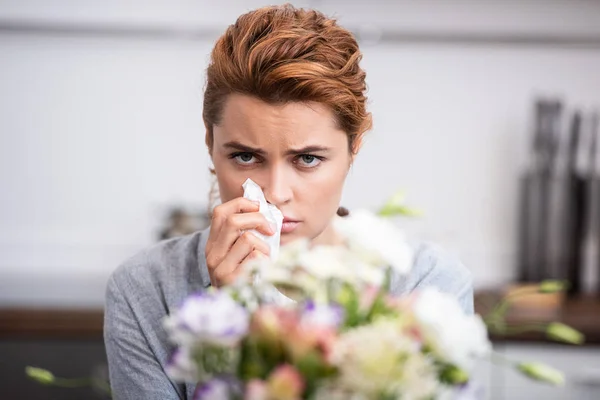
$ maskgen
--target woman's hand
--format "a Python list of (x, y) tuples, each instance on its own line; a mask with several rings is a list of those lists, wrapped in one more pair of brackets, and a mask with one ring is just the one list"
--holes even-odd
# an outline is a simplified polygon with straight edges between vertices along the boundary
[(260, 208), (258, 204), (245, 198), (237, 198), (214, 208), (210, 231), (206, 246), (206, 260), (212, 285), (218, 287), (231, 282), (237, 277), (242, 270), (240, 267), (247, 261), (260, 257), (269, 256), (269, 246), (262, 240), (250, 232), (241, 233), (246, 230), (254, 229), (263, 234), (270, 236), (274, 234), (274, 230), (264, 216), (258, 212)]

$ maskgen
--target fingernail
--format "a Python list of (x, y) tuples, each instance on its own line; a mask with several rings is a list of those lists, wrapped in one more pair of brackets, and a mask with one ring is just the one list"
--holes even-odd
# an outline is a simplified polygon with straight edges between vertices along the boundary
[(274, 223), (270, 223), (270, 227), (273, 234), (275, 234), (277, 230), (277, 225)]

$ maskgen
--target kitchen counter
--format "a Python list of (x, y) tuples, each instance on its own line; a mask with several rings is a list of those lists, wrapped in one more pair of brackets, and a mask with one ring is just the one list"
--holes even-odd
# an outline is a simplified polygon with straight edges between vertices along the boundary
[(23, 339), (27, 340), (48, 339), (103, 339), (103, 310), (98, 308), (80, 309), (62, 309), (14, 308), (0, 308), (0, 339)]
[[(0, 338), (21, 339), (101, 339), (103, 328), (103, 310), (99, 308), (76, 309), (56, 308), (47, 309), (24, 307), (12, 307), (8, 308), (0, 308)], [(564, 323), (582, 332), (586, 336), (585, 345), (600, 345), (600, 298), (584, 297), (566, 299), (550, 320)], [(543, 333), (533, 332), (528, 332), (506, 336), (492, 335), (493, 342), (535, 342), (548, 344), (556, 343), (545, 337)], [(498, 293), (493, 291), (477, 292), (475, 299), (475, 308), (477, 313), (485, 313), (489, 308), (486, 304), (494, 304), (499, 297)], [(517, 309), (508, 312), (508, 320), (518, 326), (541, 320), (532, 316), (531, 309), (526, 317)]]
[[(507, 314), (507, 321), (514, 326), (524, 326), (528, 324), (539, 322), (560, 322), (570, 326), (585, 334), (585, 345), (600, 345), (600, 297), (582, 296), (566, 297), (557, 307), (550, 311), (541, 308), (537, 313), (535, 308), (529, 307), (526, 311), (516, 306), (511, 307)], [(534, 342), (538, 343), (563, 345), (546, 337), (543, 332), (523, 332), (509, 335), (491, 335), (491, 339), (495, 342)], [(485, 314), (489, 309), (489, 303), (494, 304), (500, 298), (499, 291), (482, 291), (475, 294), (475, 309), (478, 314)]]

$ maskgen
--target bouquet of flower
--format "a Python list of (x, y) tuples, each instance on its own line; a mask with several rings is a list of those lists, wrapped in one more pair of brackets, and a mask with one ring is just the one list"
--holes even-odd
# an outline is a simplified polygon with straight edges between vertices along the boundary
[[(486, 317), (465, 314), (455, 298), (430, 287), (397, 298), (389, 290), (392, 280), (401, 279), (411, 271), (412, 253), (402, 233), (387, 217), (413, 212), (402, 205), (400, 197), (395, 197), (376, 214), (360, 210), (336, 221), (334, 226), (345, 242), (340, 246), (311, 246), (308, 241), (299, 240), (282, 247), (277, 260), (263, 259), (254, 261), (233, 284), (194, 295), (185, 300), (181, 307), (163, 322), (175, 347), (167, 372), (173, 380), (196, 384), (195, 399), (285, 400), (312, 399), (400, 399), (404, 400), (480, 398), (471, 376), (477, 360), (494, 355), (487, 333), (509, 334), (512, 328), (503, 318), (512, 299), (504, 298)], [(562, 373), (542, 364), (504, 361), (528, 377), (559, 385), (563, 383)], [(582, 335), (565, 325), (553, 323), (543, 327), (551, 338), (571, 343), (581, 343)], [(44, 384), (60, 384), (64, 379), (54, 377), (49, 371), (29, 367), (29, 376)], [(543, 282), (536, 290), (543, 292), (561, 291), (564, 287), (560, 282)]]
[[(391, 278), (408, 274), (412, 263), (410, 248), (402, 234), (391, 221), (367, 211), (357, 211), (337, 221), (335, 227), (345, 240), (345, 246), (310, 246), (307, 241), (299, 240), (283, 247), (277, 260), (264, 259), (254, 262), (234, 284), (190, 297), (177, 312), (167, 318), (165, 326), (176, 349), (167, 372), (173, 379), (197, 384), (195, 399), (293, 400), (298, 399), (418, 399), (455, 398), (473, 389), (468, 385), (474, 363), (492, 352), (486, 326), (481, 316), (465, 314), (454, 297), (429, 287), (401, 298), (392, 296), (388, 291)], [(540, 368), (533, 372), (521, 366), (521, 371), (536, 376)]]

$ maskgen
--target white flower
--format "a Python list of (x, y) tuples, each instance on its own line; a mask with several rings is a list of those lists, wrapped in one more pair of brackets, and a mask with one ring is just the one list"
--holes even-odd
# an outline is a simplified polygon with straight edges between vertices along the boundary
[(250, 264), (254, 271), (254, 274), (261, 279), (255, 279), (254, 283), (272, 284), (279, 287), (301, 288), (301, 290), (313, 297), (323, 298), (327, 288), (327, 282), (332, 279), (349, 283), (353, 285), (361, 286), (365, 284), (380, 285), (384, 278), (384, 270), (380, 267), (376, 267), (361, 260), (345, 246), (334, 246), (320, 245), (309, 248), (308, 241), (299, 240), (282, 247), (279, 259), (274, 262), (265, 259)]
[(293, 241), (281, 247), (278, 259), (276, 261), (276, 265), (283, 268), (288, 269), (292, 269), (297, 266), (297, 261), (299, 256), (309, 250), (310, 246), (309, 240), (305, 238), (301, 238)]
[(412, 266), (412, 252), (401, 230), (388, 220), (377, 216), (371, 212), (359, 209), (354, 211), (348, 216), (334, 219), (334, 227), (346, 240), (349, 247), (359, 257), (367, 262), (381, 267), (390, 266), (397, 272), (401, 274), (407, 274)]
[(179, 345), (190, 346), (199, 343), (205, 343), (229, 346), (235, 345), (247, 333), (249, 325), (249, 316), (247, 310), (237, 303), (224, 290), (211, 293), (206, 292), (188, 297), (180, 309), (165, 319), (164, 325), (172, 342)]
[(370, 400), (370, 397), (364, 394), (357, 392), (353, 392), (347, 389), (342, 387), (337, 381), (333, 380), (334, 381), (327, 381), (320, 385), (319, 386), (314, 396), (314, 400)]
[(421, 399), (433, 396), (438, 388), (437, 379), (437, 372), (432, 360), (422, 353), (419, 344), (410, 337), (402, 333), (401, 324), (397, 321), (389, 319), (381, 319), (372, 324), (353, 329), (341, 335), (332, 352), (331, 361), (340, 369), (339, 385), (347, 391), (365, 393), (369, 399), (381, 393), (401, 395), (402, 399)]
[(474, 362), (477, 358), (487, 355), (491, 350), (491, 344), (488, 338), (486, 326), (479, 315), (466, 315), (455, 298), (432, 287), (427, 287), (418, 293), (413, 309), (426, 343), (441, 360), (451, 363), (466, 371), (471, 370)]
[(348, 282), (353, 282), (355, 277), (355, 272), (348, 263), (350, 259), (347, 255), (347, 250), (340, 246), (327, 246), (321, 245), (313, 248), (300, 254), (298, 258), (298, 265), (307, 270), (312, 275), (319, 279), (324, 280), (333, 278)]

